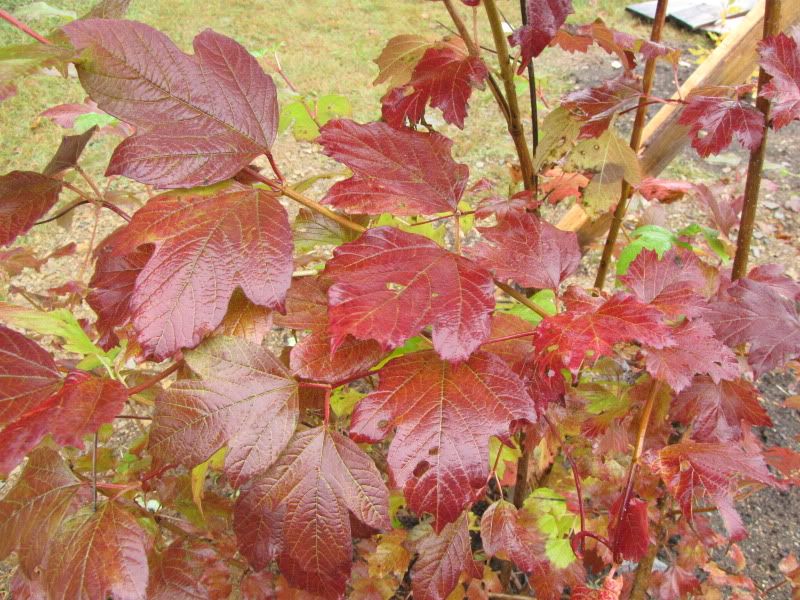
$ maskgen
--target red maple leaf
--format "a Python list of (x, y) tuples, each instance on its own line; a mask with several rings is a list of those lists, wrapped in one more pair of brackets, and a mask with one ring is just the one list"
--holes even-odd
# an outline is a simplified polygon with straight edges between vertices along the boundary
[(687, 519), (692, 520), (696, 497), (701, 497), (715, 504), (733, 542), (742, 538), (747, 534), (733, 504), (733, 493), (737, 490), (737, 480), (773, 485), (777, 483), (770, 473), (762, 456), (730, 443), (703, 443), (692, 441), (685, 441), (664, 447), (650, 460), (651, 466), (661, 477), (671, 494), (675, 497)]
[(581, 198), (582, 191), (590, 182), (589, 178), (580, 173), (563, 172), (558, 168), (546, 170), (540, 177), (540, 189), (549, 204), (556, 204), (567, 197)]
[(552, 41), (551, 45), (560, 47), (564, 50), (571, 53), (577, 52), (586, 53), (591, 45), (596, 44), (609, 54), (616, 54), (626, 70), (631, 70), (636, 66), (635, 55), (636, 48), (642, 46), (643, 41), (630, 34), (610, 28), (604, 23), (602, 19), (598, 18), (593, 23), (576, 26), (565, 26), (559, 29)]
[(693, 439), (704, 442), (715, 442), (738, 441), (743, 437), (742, 425), (771, 426), (772, 421), (759, 401), (757, 391), (752, 384), (743, 379), (715, 382), (707, 375), (699, 375), (694, 378), (693, 384), (678, 395), (671, 411), (674, 419), (679, 422), (691, 425)]
[(291, 584), (327, 597), (340, 597), (344, 592), (352, 561), (351, 516), (371, 528), (384, 529), (390, 526), (388, 514), (388, 492), (374, 463), (355, 443), (337, 432), (320, 427), (298, 433), (276, 463), (244, 488), (236, 504), (234, 526), (241, 552), (256, 569), (264, 569), (276, 556), (281, 572)]
[(360, 401), (353, 412), (350, 433), (358, 442), (377, 442), (397, 429), (387, 454), (393, 482), (404, 491), (409, 508), (420, 514), (432, 513), (437, 531), (456, 519), (483, 491), (488, 475), (489, 437), (494, 436), (507, 440), (514, 421), (536, 421), (534, 405), (522, 382), (499, 357), (481, 352), (474, 355), (465, 363), (453, 365), (438, 358), (434, 352), (426, 351), (403, 356), (388, 363), (381, 371), (379, 389)]
[(590, 352), (592, 361), (612, 353), (614, 344), (621, 342), (639, 342), (659, 349), (674, 344), (670, 330), (662, 321), (662, 313), (649, 305), (643, 304), (630, 295), (619, 293), (606, 300), (592, 298), (580, 289), (571, 287), (564, 296), (569, 305), (566, 311), (542, 321), (534, 338), (534, 345), (545, 365), (551, 369), (560, 362), (571, 371), (578, 370)]
[(76, 371), (67, 376), (63, 386), (59, 391), (21, 415), (0, 432), (0, 473), (7, 474), (49, 433), (58, 444), (83, 448), (83, 435), (96, 432), (101, 424), (111, 422), (123, 408), (127, 399), (127, 389), (117, 381), (96, 377), (84, 372)]
[(496, 227), (479, 229), (485, 240), (472, 250), (474, 257), (484, 267), (492, 271), (498, 279), (505, 280), (509, 279), (525, 287), (536, 288), (558, 288), (561, 282), (577, 270), (581, 257), (576, 233), (563, 231), (532, 214), (517, 214), (513, 213), (506, 216)]
[(438, 534), (425, 537), (419, 545), (419, 558), (414, 564), (411, 571), (412, 591), (416, 600), (445, 600), (456, 587), (462, 574), (477, 578), (481, 577), (482, 572), (480, 567), (473, 558), (472, 553), (467, 512), (464, 512), (453, 522), (444, 527)]
[[(688, 105), (682, 110), (678, 123), (690, 126), (691, 144), (702, 157), (720, 153), (730, 144), (734, 136), (742, 146), (749, 150), (753, 150), (760, 144), (764, 129), (764, 119), (762, 114), (753, 107), (737, 99), (715, 96), (693, 95), (688, 100)], [(705, 135), (701, 136), (702, 131)]]
[(475, 211), (476, 218), (489, 218), (494, 215), (499, 221), (511, 214), (520, 214), (538, 208), (540, 203), (533, 198), (533, 194), (529, 189), (514, 193), (511, 197), (493, 196), (484, 198), (480, 201)]
[(566, 20), (567, 16), (573, 13), (572, 0), (528, 0), (527, 5), (526, 24), (514, 31), (508, 38), (511, 46), (520, 46), (522, 57), (521, 63), (518, 69), (518, 74), (522, 74), (531, 60), (539, 55), (550, 43)]
[(438, 133), (422, 133), (407, 129), (397, 130), (384, 123), (360, 124), (340, 118), (325, 125), (318, 140), (327, 155), (344, 164), (354, 172), (353, 176), (332, 186), (324, 198), (324, 202), (352, 213), (380, 214), (386, 212), (396, 215), (431, 214), (454, 211), (466, 187), (469, 174), (468, 166), (453, 161), (451, 153), (452, 141)]
[(25, 336), (0, 324), (0, 425), (12, 421), (49, 398), (60, 388), (62, 380), (52, 356), (40, 346)]
[(195, 346), (222, 322), (234, 291), (239, 287), (254, 304), (274, 308), (282, 308), (293, 270), (291, 232), (286, 211), (274, 197), (261, 190), (246, 188), (237, 184), (213, 193), (169, 193), (154, 197), (133, 216), (131, 223), (115, 237), (115, 252), (126, 257), (144, 245), (155, 245), (153, 253), (138, 275), (130, 301), (131, 319), (141, 346), (156, 359), (161, 360), (172, 356), (180, 349)]
[(488, 507), (481, 518), (480, 527), (483, 548), (487, 555), (510, 560), (518, 567), (528, 573), (533, 572), (537, 562), (544, 552), (544, 547), (541, 540), (532, 526), (520, 522), (520, 514), (513, 504), (503, 500), (499, 500)]
[(186, 363), (201, 379), (180, 379), (159, 395), (148, 444), (155, 468), (176, 464), (192, 467), (205, 461), (224, 445), (228, 446), (224, 469), (234, 488), (274, 462), (291, 438), (298, 420), (298, 386), (284, 366), (267, 349), (238, 338), (214, 337), (185, 355)]
[(229, 597), (232, 590), (230, 569), (216, 551), (208, 545), (179, 538), (171, 544), (162, 552), (156, 553), (150, 562), (147, 596), (148, 600), (173, 600), (177, 598), (208, 598), (212, 600), (219, 600)]
[(609, 537), (612, 542), (612, 548), (616, 549), (625, 559), (638, 562), (644, 557), (650, 544), (647, 502), (635, 497), (629, 499), (624, 515), (620, 515), (623, 504), (625, 493), (616, 498), (609, 511)]
[(87, 297), (87, 302), (97, 315), (96, 327), (101, 335), (99, 343), (101, 347), (107, 350), (117, 345), (118, 341), (115, 329), (128, 323), (131, 317), (130, 300), (135, 288), (137, 278), (154, 251), (153, 245), (144, 245), (129, 253), (120, 253), (117, 249), (117, 240), (125, 235), (123, 226), (110, 235), (98, 245), (95, 251), (96, 262), (95, 271), (89, 284), (91, 290)]
[(645, 348), (646, 368), (653, 377), (666, 382), (677, 393), (690, 385), (695, 374), (708, 374), (715, 383), (736, 378), (739, 372), (739, 367), (735, 353), (714, 337), (714, 332), (710, 325), (701, 319), (691, 321), (686, 321), (674, 328), (672, 334), (675, 344), (668, 347), (657, 349)]
[(615, 115), (637, 105), (642, 92), (640, 79), (626, 71), (617, 77), (606, 81), (598, 86), (569, 93), (562, 99), (562, 105), (569, 110), (572, 116), (583, 123), (580, 132), (579, 139), (599, 137), (609, 127)]
[(365, 371), (377, 363), (383, 354), (380, 344), (373, 340), (359, 340), (349, 336), (332, 352), (327, 310), (327, 286), (317, 278), (304, 278), (295, 280), (287, 295), (286, 302), (287, 315), (276, 315), (275, 320), (276, 325), (299, 330), (309, 330), (310, 334), (302, 338), (292, 347), (290, 355), (290, 366), (294, 376), (331, 383), (342, 381)]
[(767, 38), (759, 43), (760, 66), (772, 76), (762, 91), (762, 95), (771, 100), (770, 115), (773, 127), (779, 129), (787, 125), (794, 120), (800, 118), (800, 30), (796, 29), (789, 35), (783, 33)]
[(371, 228), (357, 240), (339, 247), (334, 252), (334, 258), (327, 262), (324, 275), (334, 282), (328, 291), (329, 316), (334, 350), (350, 335), (356, 338), (377, 340), (386, 349), (397, 347), (428, 325), (432, 325), (433, 346), (445, 360), (464, 361), (486, 340), (490, 330), (490, 314), (494, 306), (494, 285), (490, 274), (471, 261), (448, 252), (427, 238), (388, 227)]
[(61, 181), (38, 173), (26, 171), (13, 171), (0, 177), (0, 246), (8, 245), (20, 235), (27, 232), (58, 201), (61, 188)]
[(676, 180), (662, 179), (649, 177), (643, 179), (640, 184), (636, 187), (636, 191), (649, 201), (656, 201), (667, 204), (674, 202), (682, 198), (687, 194), (695, 191), (695, 184), (688, 182)]
[(723, 299), (710, 305), (706, 317), (712, 325), (719, 339), (732, 347), (745, 343), (749, 344), (748, 361), (756, 377), (800, 355), (800, 321), (795, 300), (781, 293), (781, 288), (770, 283), (745, 278), (738, 280), (728, 287)]
[(384, 120), (393, 127), (402, 128), (407, 120), (413, 124), (423, 121), (426, 105), (441, 109), (445, 121), (463, 129), (470, 97), (474, 88), (482, 88), (489, 74), (488, 69), (479, 57), (469, 55), (458, 38), (458, 42), (452, 41), (427, 49), (415, 67), (411, 78), (407, 84), (390, 90), (382, 99), (382, 115)]
[(277, 133), (278, 111), (275, 85), (245, 48), (230, 38), (207, 29), (193, 40), (194, 56), (185, 54), (164, 34), (142, 23), (124, 20), (86, 19), (71, 22), (63, 28), (73, 46), (82, 53), (77, 65), (81, 84), (101, 109), (136, 127), (136, 134), (122, 142), (115, 150), (106, 173), (110, 175), (121, 175), (160, 187), (188, 187), (212, 184), (232, 177), (259, 155), (269, 151)]
[(700, 265), (700, 261), (690, 252), (670, 248), (660, 259), (655, 251), (643, 249), (631, 264), (627, 273), (619, 278), (641, 302), (654, 306), (670, 317), (677, 318), (681, 316), (694, 317), (702, 315), (706, 304), (705, 298), (701, 295), (707, 284)]

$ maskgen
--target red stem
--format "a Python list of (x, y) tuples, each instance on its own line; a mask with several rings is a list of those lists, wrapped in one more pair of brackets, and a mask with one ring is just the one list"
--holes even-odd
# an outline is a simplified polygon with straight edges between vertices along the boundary
[(304, 387), (320, 389), (329, 390), (331, 389), (331, 384), (305, 381), (299, 381), (298, 384), (300, 387)]
[(180, 361), (175, 363), (166, 369), (136, 386), (128, 388), (128, 396), (130, 397), (143, 391), (148, 389), (178, 370), (183, 365), (182, 361)]
[(330, 418), (330, 403), (332, 388), (331, 390), (330, 386), (325, 390), (324, 405), (324, 424), (327, 428)]
[(44, 45), (54, 45), (51, 41), (35, 31), (27, 25), (16, 18), (5, 10), (0, 9), (0, 17), (18, 29)]

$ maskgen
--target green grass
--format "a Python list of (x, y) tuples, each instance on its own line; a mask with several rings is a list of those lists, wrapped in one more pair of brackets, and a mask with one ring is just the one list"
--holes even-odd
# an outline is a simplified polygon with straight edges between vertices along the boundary
[[(209, 0), (201, 3), (194, 0), (133, 0), (128, 16), (162, 30), (186, 51), (191, 51), (191, 39), (208, 26), (236, 39), (252, 50), (267, 49), (266, 59), (277, 52), (284, 70), (300, 91), (319, 94), (334, 93), (345, 95), (353, 105), (355, 120), (368, 121), (379, 117), (379, 99), (384, 90), (370, 86), (378, 70), (372, 62), (389, 38), (401, 33), (416, 32), (444, 35), (448, 33), (437, 22), (450, 24), (442, 3), (417, 0), (326, 0), (284, 2), (256, 0)], [(0, 128), (4, 136), (0, 152), (0, 170), (42, 168), (57, 145), (62, 131), (47, 120), (36, 117), (44, 109), (57, 103), (82, 101), (84, 94), (75, 80), (36, 75), (19, 82), (20, 95), (0, 104)], [(486, 175), (503, 176), (504, 162), (513, 160), (514, 154), (490, 93), (474, 93), (467, 128), (462, 136), (453, 127), (441, 126), (442, 131), (456, 139), (456, 155), (468, 162), (480, 161), (488, 165)], [(587, 22), (601, 16), (611, 25), (641, 35), (648, 35), (648, 25), (624, 12), (624, 0), (575, 0), (576, 14), (571, 17), (572, 22)], [(556, 49), (545, 52), (537, 62), (537, 75), (544, 80), (553, 98), (572, 88), (564, 64), (571, 59)], [(94, 170), (100, 170), (113, 140), (103, 141), (87, 157)], [(29, 38), (0, 21), (0, 44), (27, 42)], [(52, 6), (84, 13), (92, 3), (87, 0), (50, 0)], [(518, 22), (518, 0), (499, 0), (500, 8), (509, 19)], [(37, 31), (46, 32), (60, 24), (56, 18), (42, 18), (28, 21)], [(31, 0), (3, 0), (4, 7), (12, 12), (28, 4)], [(492, 39), (481, 12), (480, 41), (488, 45)], [(519, 101), (524, 108), (530, 104), (526, 93)], [(471, 9), (461, 10), (469, 24)], [(493, 67), (491, 54), (486, 55), (487, 62)], [(686, 36), (670, 29), (669, 35)]]

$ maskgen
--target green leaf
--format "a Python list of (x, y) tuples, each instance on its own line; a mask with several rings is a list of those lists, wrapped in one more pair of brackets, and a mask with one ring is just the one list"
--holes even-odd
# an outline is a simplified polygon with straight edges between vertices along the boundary
[(316, 106), (317, 120), (321, 126), (333, 119), (352, 116), (352, 107), (349, 100), (345, 97), (340, 95), (330, 94), (319, 97)]
[(649, 249), (655, 251), (661, 259), (662, 255), (679, 241), (677, 236), (670, 231), (662, 227), (654, 225), (646, 225), (636, 229), (631, 235), (634, 240), (622, 250), (618, 259), (616, 267), (618, 276), (626, 273), (630, 265), (643, 249)]
[(309, 112), (305, 104), (301, 101), (295, 101), (284, 106), (281, 111), (278, 129), (280, 133), (290, 130), (297, 140), (306, 141), (310, 141), (315, 139), (320, 135), (320, 131)]
[[(504, 444), (496, 437), (491, 437), (489, 449), (489, 468), (496, 466), (496, 474), (501, 481), (505, 475), (507, 462), (516, 463), (521, 456), (521, 451), (512, 440), (515, 445), (512, 448)], [(498, 452), (501, 454), (498, 461)]]
[(552, 562), (554, 566), (560, 569), (564, 569), (574, 562), (576, 558), (572, 550), (569, 538), (561, 538), (559, 539), (551, 539), (546, 542), (545, 549), (548, 559)]
[(99, 128), (107, 126), (113, 126), (119, 123), (119, 120), (109, 114), (93, 112), (79, 115), (75, 120), (73, 129), (78, 133), (83, 133), (95, 126)]
[(331, 407), (337, 417), (340, 418), (350, 415), (358, 401), (366, 395), (350, 387), (343, 386), (333, 390), (330, 400)]
[(410, 338), (401, 346), (395, 349), (371, 370), (379, 370), (390, 361), (396, 358), (415, 352), (426, 349), (430, 349), (431, 345), (431, 342), (422, 336), (415, 336)]
[(58, 8), (42, 1), (38, 1), (27, 5), (15, 11), (14, 13), (16, 17), (22, 20), (28, 20), (52, 17), (56, 17), (66, 21), (70, 21), (77, 18), (77, 14), (75, 11)]
[(425, 220), (423, 218), (411, 217), (407, 217), (408, 221), (401, 220), (388, 213), (383, 213), (377, 219), (373, 225), (377, 227), (384, 226), (389, 226), (411, 233), (427, 237), (438, 244), (443, 246), (445, 242), (445, 235), (446, 231), (442, 221), (436, 221), (419, 225), (414, 224)]
[[(538, 324), (543, 319), (540, 315), (524, 305), (515, 301), (510, 302), (497, 302), (497, 311), (513, 315), (523, 319), (533, 324)], [(546, 289), (537, 292), (528, 299), (541, 308), (550, 315), (555, 315), (557, 311), (554, 290)]]

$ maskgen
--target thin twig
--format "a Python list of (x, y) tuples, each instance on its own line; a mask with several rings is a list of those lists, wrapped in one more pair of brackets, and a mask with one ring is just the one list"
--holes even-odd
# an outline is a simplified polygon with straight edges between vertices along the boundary
[[(736, 248), (731, 276), (733, 280), (739, 279), (746, 274), (754, 225), (755, 221), (763, 168), (766, 153), (770, 107), (770, 101), (760, 94), (771, 78), (762, 66), (759, 71), (758, 86), (758, 94), (755, 107), (763, 114), (764, 124), (762, 139), (756, 148), (750, 152), (744, 195), (744, 203), (741, 216)], [(765, 7), (763, 38), (775, 35), (780, 32), (780, 10), (781, 0), (766, 0)]]
[(47, 45), (53, 45), (53, 42), (52, 42), (6, 11), (1, 9), (0, 10), (0, 18), (6, 21), (19, 30), (41, 43)]
[(103, 194), (95, 182), (81, 166), (76, 163), (73, 168), (88, 184), (91, 188), (95, 194), (98, 201), (103, 201)]
[(513, 66), (510, 57), (506, 37), (495, 0), (485, 0), (483, 2), (492, 31), (495, 47), (498, 53), (498, 59), (505, 91), (505, 96), (509, 109), (509, 115), (508, 130), (514, 143), (520, 163), (523, 182), (525, 189), (531, 189), (533, 182), (533, 166), (530, 151), (525, 140), (524, 127), (521, 120), (514, 80)]
[(183, 362), (182, 361), (178, 361), (159, 373), (149, 378), (140, 384), (133, 387), (128, 388), (127, 395), (130, 397), (143, 391), (148, 389), (178, 370), (182, 366)]
[(98, 435), (95, 431), (93, 439), (92, 466), (92, 486), (93, 508), (95, 513), (97, 510), (97, 462), (98, 440)]
[[(532, 131), (531, 135), (532, 147), (532, 156), (535, 156), (537, 151), (539, 138), (538, 123), (538, 113), (536, 89), (535, 72), (533, 58), (527, 64), (529, 84), (531, 115), (531, 125)], [(523, 27), (528, 24), (527, 5), (527, 0), (520, 0), (520, 10)], [(538, 195), (538, 177), (534, 172), (533, 177), (533, 184), (534, 196)]]
[[(603, 250), (594, 285), (599, 289), (603, 288), (616, 244), (618, 235), (627, 210), (628, 200), (632, 192), (632, 187), (627, 181), (623, 181), (620, 197), (614, 212), (612, 220)], [(640, 146), (647, 112), (648, 98), (654, 78), (657, 58), (653, 57), (646, 61), (642, 84), (642, 94), (639, 99), (630, 142), (630, 146), (634, 153), (638, 153)], [(660, 41), (666, 15), (668, 0), (658, 0), (651, 32), (650, 40), (654, 42)]]
[(530, 300), (524, 295), (505, 283), (495, 280), (495, 285), (504, 292), (511, 297), (532, 310), (537, 314), (543, 318), (547, 318), (551, 316), (543, 309)]

